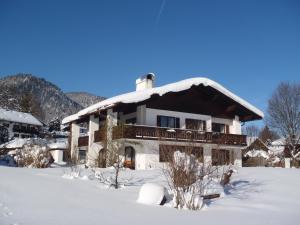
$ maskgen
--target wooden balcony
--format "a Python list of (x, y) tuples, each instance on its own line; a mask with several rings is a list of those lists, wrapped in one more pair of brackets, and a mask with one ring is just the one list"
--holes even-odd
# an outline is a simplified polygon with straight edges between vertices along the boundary
[(78, 140), (78, 147), (87, 146), (88, 146), (88, 142), (89, 138), (88, 136), (81, 136), (83, 137), (79, 137)]
[(100, 142), (106, 139), (106, 132), (104, 128), (100, 128), (100, 129), (94, 132), (94, 142)]
[[(134, 125), (123, 125), (121, 126), (117, 126), (113, 128), (113, 139), (117, 139), (124, 138), (133, 139), (156, 140), (170, 141), (181, 142), (185, 142), (190, 141), (200, 143), (211, 143), (216, 144), (227, 145), (246, 146), (246, 135), (226, 134), (221, 133), (205, 132), (195, 130), (181, 129), (154, 127)], [(103, 140), (105, 132), (97, 131), (95, 133), (95, 141), (98, 142)]]

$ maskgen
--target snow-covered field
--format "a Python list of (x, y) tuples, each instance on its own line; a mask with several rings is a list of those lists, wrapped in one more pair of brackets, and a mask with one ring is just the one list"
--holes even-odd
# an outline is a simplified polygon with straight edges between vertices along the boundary
[(224, 197), (215, 200), (209, 203), (200, 211), (179, 210), (163, 206), (149, 206), (136, 203), (140, 186), (147, 182), (159, 183), (163, 184), (164, 177), (159, 170), (145, 171), (126, 171), (126, 176), (131, 177), (130, 186), (117, 190), (103, 188), (97, 180), (79, 179), (66, 179), (61, 176), (69, 169), (58, 168), (40, 169), (15, 168), (0, 166), (0, 225), (16, 224), (21, 225), (91, 225), (102, 224), (109, 225), (128, 224), (132, 225), (137, 224), (147, 225), (152, 224), (170, 224), (174, 225), (199, 224), (211, 225), (258, 224), (299, 224), (300, 206), (300, 169), (266, 168), (243, 168), (233, 175), (232, 186)]

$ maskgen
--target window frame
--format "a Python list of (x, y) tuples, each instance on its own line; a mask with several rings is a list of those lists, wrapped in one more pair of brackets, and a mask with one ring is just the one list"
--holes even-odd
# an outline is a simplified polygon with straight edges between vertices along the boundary
[[(169, 116), (161, 115), (157, 115), (157, 127), (175, 128), (180, 128), (180, 118), (178, 117)], [(166, 122), (166, 126), (162, 126), (162, 119), (167, 119), (163, 122)], [(174, 126), (170, 126), (171, 120), (173, 119)]]

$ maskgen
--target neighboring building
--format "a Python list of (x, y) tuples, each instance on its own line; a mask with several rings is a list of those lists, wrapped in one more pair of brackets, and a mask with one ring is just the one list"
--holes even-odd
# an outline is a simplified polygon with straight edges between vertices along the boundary
[(55, 163), (61, 164), (65, 163), (64, 155), (68, 148), (68, 140), (65, 138), (59, 138), (61, 139), (56, 139), (55, 142), (48, 143), (48, 145), (47, 145)]
[(266, 166), (267, 164), (267, 160), (270, 158), (268, 146), (264, 145), (266, 144), (258, 138), (256, 138), (251, 144), (242, 150), (242, 155), (243, 155), (242, 159), (243, 163), (243, 166), (255, 167), (256, 166)]
[(19, 111), (8, 110), (0, 108), (0, 124), (1, 126), (6, 128), (8, 132), (8, 139), (10, 139), (14, 137), (19, 138), (26, 138), (38, 136), (39, 130), (43, 125), (39, 120), (32, 115), (28, 113), (18, 112)]
[[(184, 151), (185, 147), (192, 144), (195, 154), (200, 157), (203, 162), (218, 165), (231, 163), (242, 167), (242, 147), (247, 145), (246, 136), (241, 134), (241, 124), (248, 121), (263, 119), (263, 113), (247, 102), (212, 80), (205, 78), (192, 78), (154, 88), (154, 74), (149, 74), (136, 80), (136, 91), (113, 97), (100, 102), (82, 110), (75, 114), (65, 118), (61, 123), (70, 125), (70, 140), (71, 154), (82, 157), (82, 152), (86, 152), (88, 163), (93, 163), (92, 159), (99, 157), (105, 161), (105, 153), (102, 146), (104, 141), (109, 145), (119, 140), (124, 140), (124, 148), (119, 150), (124, 159), (125, 166), (137, 169), (146, 169), (160, 167), (166, 161), (164, 155), (167, 151), (180, 150)], [(80, 137), (79, 130), (82, 123), (88, 124), (88, 135)]]

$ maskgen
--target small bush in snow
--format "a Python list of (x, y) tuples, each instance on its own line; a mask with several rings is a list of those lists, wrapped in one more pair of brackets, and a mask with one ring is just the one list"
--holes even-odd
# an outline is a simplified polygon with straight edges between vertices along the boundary
[(213, 194), (220, 194), (223, 192), (223, 188), (220, 184), (220, 179), (221, 177), (218, 171), (218, 167), (206, 166), (197, 159), (192, 153), (186, 152), (175, 151), (173, 155), (169, 156), (168, 163), (164, 171), (164, 173), (168, 182), (170, 189), (173, 194), (173, 207), (183, 209), (197, 210), (201, 208), (203, 203), (203, 196)]
[(14, 159), (19, 167), (26, 167), (41, 168), (45, 168), (49, 166), (52, 161), (52, 157), (48, 150), (46, 146), (42, 146), (33, 144), (25, 144), (22, 149), (18, 149), (16, 150)]

